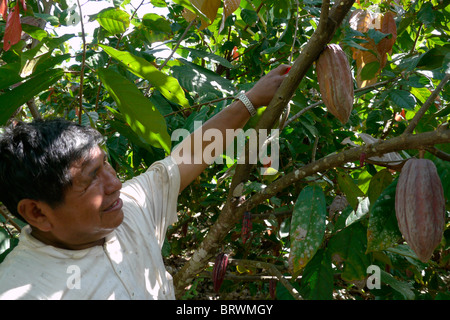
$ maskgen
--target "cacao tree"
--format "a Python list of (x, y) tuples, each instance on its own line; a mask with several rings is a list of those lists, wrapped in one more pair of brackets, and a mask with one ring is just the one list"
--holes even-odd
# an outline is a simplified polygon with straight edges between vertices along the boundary
[[(449, 219), (450, 177), (449, 80), (450, 68), (450, 6), (443, 0), (341, 0), (222, 0), (76, 1), (0, 0), (0, 124), (57, 116), (95, 127), (105, 136), (110, 161), (123, 181), (140, 174), (152, 163), (166, 156), (179, 141), (173, 137), (179, 128), (192, 133), (198, 122), (204, 122), (229, 104), (239, 91), (249, 89), (260, 77), (281, 63), (291, 64), (291, 69), (270, 105), (260, 109), (244, 129), (254, 128), (257, 133), (275, 128), (271, 136), (258, 135), (259, 142), (278, 141), (279, 163), (264, 161), (242, 163), (223, 154), (223, 161), (216, 161), (179, 196), (179, 221), (169, 229), (163, 251), (168, 270), (173, 274), (178, 299), (252, 299), (449, 299), (450, 237)], [(408, 159), (426, 159), (432, 162), (442, 185), (444, 208), (443, 227), (429, 259), (422, 262), (399, 227), (396, 212), (396, 191), (402, 169)], [(22, 224), (1, 206), (0, 263), (17, 243)], [(339, 59), (318, 60), (328, 46), (339, 51)], [(328, 100), (353, 102), (349, 106), (331, 109)], [(248, 153), (250, 145), (246, 142), (238, 152)], [(427, 225), (415, 229), (419, 237)], [(319, 78), (326, 75), (332, 77), (324, 82)]]

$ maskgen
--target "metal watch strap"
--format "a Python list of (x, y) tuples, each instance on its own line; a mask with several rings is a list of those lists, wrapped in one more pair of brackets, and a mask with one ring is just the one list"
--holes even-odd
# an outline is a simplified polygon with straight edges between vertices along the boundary
[(251, 102), (245, 94), (245, 92), (241, 91), (236, 97), (236, 99), (239, 99), (245, 106), (249, 112), (251, 116), (254, 116), (256, 114), (256, 110)]

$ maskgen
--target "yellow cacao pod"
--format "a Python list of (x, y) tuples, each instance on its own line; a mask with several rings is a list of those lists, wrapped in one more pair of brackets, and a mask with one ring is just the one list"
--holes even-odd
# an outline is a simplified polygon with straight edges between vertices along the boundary
[(399, 228), (407, 243), (416, 254), (421, 261), (426, 262), (431, 258), (434, 250), (439, 244), (442, 238), (445, 224), (445, 201), (442, 184), (434, 164), (431, 160), (425, 159), (410, 159), (404, 165), (401, 172), (396, 189), (395, 208)]
[(328, 111), (340, 120), (342, 124), (347, 123), (353, 108), (354, 94), (353, 81), (350, 66), (346, 55), (339, 45), (335, 44), (330, 44), (323, 51), (316, 62), (316, 70), (322, 99)]

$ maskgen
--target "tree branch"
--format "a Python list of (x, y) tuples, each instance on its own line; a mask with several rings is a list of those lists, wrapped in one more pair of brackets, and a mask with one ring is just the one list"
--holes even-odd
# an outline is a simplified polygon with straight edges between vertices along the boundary
[(446, 74), (444, 78), (428, 98), (419, 110), (415, 115), (408, 126), (403, 133), (404, 134), (411, 134), (414, 130), (420, 120), (429, 108), (439, 94), (439, 93), (444, 87), (446, 83), (450, 78), (450, 74)]
[[(355, 0), (343, 0), (334, 4), (328, 15), (326, 26), (322, 27), (319, 26), (295, 61), (288, 75), (284, 80), (268, 107), (263, 114), (255, 128), (256, 130), (273, 128), (275, 123), (287, 105), (301, 81), (310, 67), (314, 62), (322, 51), (324, 47), (332, 38), (336, 29), (340, 24), (352, 6)], [(176, 295), (182, 295), (185, 287), (190, 284), (191, 280), (203, 269), (206, 264), (214, 255), (222, 240), (238, 220), (242, 217), (243, 213), (234, 212), (238, 201), (233, 195), (234, 189), (248, 179), (250, 173), (254, 166), (249, 164), (239, 164), (236, 168), (236, 172), (232, 182), (227, 200), (218, 219), (215, 224), (211, 227), (210, 231), (192, 257), (174, 277)], [(246, 144), (246, 154), (248, 154), (248, 144)]]
[(319, 172), (324, 172), (333, 168), (342, 166), (349, 162), (358, 161), (361, 154), (365, 153), (367, 158), (375, 156), (380, 156), (387, 153), (410, 149), (421, 149), (438, 144), (450, 143), (450, 129), (443, 130), (439, 130), (413, 135), (404, 135), (387, 140), (378, 142), (360, 147), (356, 147), (345, 151), (322, 158), (299, 169), (293, 171), (275, 181), (262, 191), (254, 195), (246, 201), (236, 210), (236, 214), (242, 214), (246, 211), (249, 211), (263, 201), (271, 197), (292, 184), (307, 177), (315, 174)]

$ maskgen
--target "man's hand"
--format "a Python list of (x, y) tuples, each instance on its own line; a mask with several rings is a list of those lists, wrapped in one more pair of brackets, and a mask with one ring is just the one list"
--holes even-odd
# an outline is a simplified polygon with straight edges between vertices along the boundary
[(272, 99), (283, 80), (286, 76), (286, 73), (289, 68), (289, 65), (281, 65), (271, 71), (257, 82), (252, 89), (249, 90), (246, 94), (256, 109), (257, 108), (268, 105)]
[[(226, 138), (228, 129), (238, 129), (243, 127), (250, 117), (250, 113), (241, 101), (234, 101), (231, 105), (227, 107), (210, 119), (197, 130), (199, 134), (192, 134), (182, 141), (172, 152), (172, 156), (178, 166), (180, 173), (180, 192), (187, 186), (210, 165), (209, 157), (205, 157), (204, 152), (206, 147), (211, 143), (211, 139), (203, 140), (202, 132), (212, 129), (217, 133), (221, 134), (222, 138), (222, 144), (220, 148), (215, 144), (213, 159), (221, 154), (226, 148), (228, 142)], [(286, 72), (290, 66), (284, 65), (280, 65), (259, 80), (246, 94), (249, 99), (256, 108), (268, 105), (286, 76)], [(196, 141), (195, 137), (200, 137), (200, 141)], [(202, 161), (196, 161), (193, 159), (199, 159)]]

